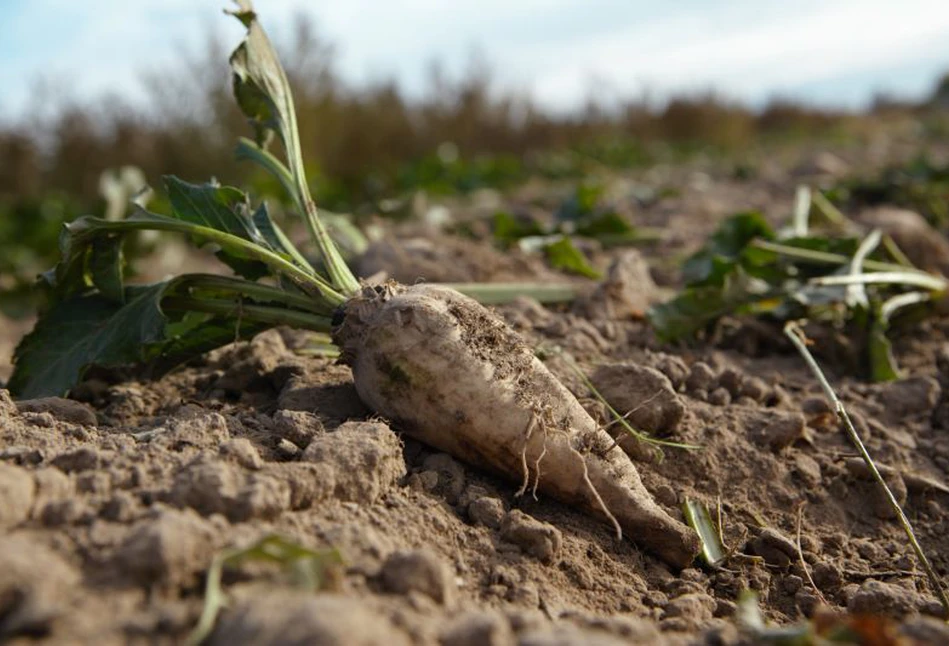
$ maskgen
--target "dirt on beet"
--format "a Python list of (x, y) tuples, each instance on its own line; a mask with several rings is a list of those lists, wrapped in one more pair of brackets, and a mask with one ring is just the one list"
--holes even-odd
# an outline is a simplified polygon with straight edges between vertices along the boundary
[[(637, 547), (635, 534), (618, 541), (611, 526), (548, 499), (514, 495), (519, 487), (401, 435), (398, 426), (376, 417), (360, 403), (348, 370), (331, 359), (301, 354), (308, 334), (280, 328), (231, 345), (156, 379), (135, 371), (93, 371), (69, 398), (15, 402), (0, 389), (0, 641), (41, 637), (51, 643), (181, 643), (198, 622), (209, 565), (218, 553), (277, 533), (313, 549), (336, 547), (346, 561), (328, 589), (316, 593), (295, 587), (278, 569), (254, 563), (227, 570), (223, 582), (229, 601), (208, 641), (212, 644), (524, 644), (753, 644), (736, 617), (739, 596), (753, 589), (765, 619), (783, 626), (813, 616), (824, 608), (893, 619), (881, 626), (911, 643), (949, 643), (939, 604), (890, 510), (848, 441), (813, 378), (777, 328), (761, 322), (724, 320), (716, 334), (689, 346), (658, 343), (642, 314), (680, 283), (674, 258), (696, 248), (726, 215), (754, 207), (775, 223), (787, 218), (798, 181), (819, 181), (824, 170), (813, 151), (766, 162), (755, 179), (742, 179), (703, 161), (611, 179), (638, 223), (665, 229), (663, 240), (637, 249), (595, 250), (594, 261), (605, 277), (595, 282), (557, 274), (536, 257), (496, 251), (489, 240), (432, 233), (419, 224), (395, 226), (356, 263), (364, 276), (383, 272), (400, 281), (574, 280), (585, 292), (573, 305), (545, 307), (526, 297), (495, 309), (535, 348), (558, 347), (575, 360), (607, 400), (641, 430), (700, 449), (656, 448), (627, 437), (621, 441), (659, 505), (678, 519), (685, 498), (704, 502), (721, 521), (724, 544), (733, 553), (720, 568), (696, 565), (678, 572)], [(941, 577), (949, 573), (949, 317), (923, 320), (894, 339), (905, 378), (885, 384), (867, 384), (831, 358), (824, 365)], [(877, 147), (844, 150), (838, 162), (872, 168), (914, 155), (914, 141), (895, 140), (882, 154)], [(546, 353), (546, 363), (598, 420), (609, 418), (559, 352)], [(531, 183), (502, 199), (536, 208), (561, 187)], [(473, 199), (448, 204), (460, 219), (481, 216)], [(2, 323), (0, 348), (11, 349), (23, 328)], [(643, 185), (670, 195), (643, 205), (632, 197)]]

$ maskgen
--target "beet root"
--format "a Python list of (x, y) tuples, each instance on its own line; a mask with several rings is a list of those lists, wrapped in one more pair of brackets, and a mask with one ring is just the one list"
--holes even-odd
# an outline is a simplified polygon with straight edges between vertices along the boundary
[(634, 464), (620, 450), (606, 450), (614, 443), (555, 376), (534, 355), (529, 346), (497, 316), (472, 299), (446, 287), (425, 284), (406, 286), (392, 283), (366, 288), (343, 306), (341, 322), (334, 330), (334, 340), (342, 351), (342, 360), (352, 367), (356, 389), (363, 402), (411, 436), (472, 465), (479, 466), (535, 490), (615, 523), (636, 543), (676, 567), (687, 567), (700, 550), (696, 533), (661, 509), (643, 486)]

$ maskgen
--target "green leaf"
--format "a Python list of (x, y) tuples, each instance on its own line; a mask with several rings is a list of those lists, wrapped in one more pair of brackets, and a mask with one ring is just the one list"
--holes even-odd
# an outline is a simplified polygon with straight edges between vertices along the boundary
[(126, 289), (124, 305), (99, 294), (76, 296), (57, 303), (40, 319), (32, 331), (23, 338), (14, 353), (15, 369), (7, 387), (18, 397), (29, 398), (65, 395), (81, 378), (85, 371), (92, 365), (111, 367), (141, 362), (149, 358), (154, 347), (165, 341), (166, 318), (158, 305), (170, 283), (161, 283), (151, 286)]
[(877, 319), (871, 325), (867, 348), (869, 359), (871, 380), (875, 382), (893, 381), (900, 378), (899, 369), (893, 351), (892, 344), (886, 335), (887, 326)]
[(611, 209), (600, 214), (583, 219), (577, 223), (573, 233), (577, 235), (596, 239), (600, 241), (615, 244), (627, 240), (636, 240), (638, 236), (636, 229), (622, 216)]
[[(164, 182), (174, 217), (180, 220), (224, 232), (254, 243), (271, 251), (281, 248), (271, 244), (259, 230), (250, 212), (249, 203), (245, 194), (236, 188), (212, 184), (196, 185), (185, 182), (173, 176), (165, 176)], [(251, 280), (257, 280), (270, 272), (265, 264), (231, 252), (225, 248), (214, 254), (237, 273)]]
[(734, 265), (739, 264), (743, 253), (750, 242), (758, 238), (772, 240), (775, 236), (774, 231), (759, 212), (747, 212), (734, 215), (724, 221), (701, 249), (688, 259), (683, 266), (683, 276), (687, 284), (691, 286), (719, 282), (724, 274)]
[(556, 214), (556, 219), (561, 222), (576, 221), (588, 216), (594, 212), (603, 195), (605, 190), (602, 185), (594, 183), (581, 183), (577, 187), (573, 195), (562, 204)]
[(521, 218), (517, 218), (512, 214), (506, 211), (498, 211), (493, 215), (492, 233), (495, 240), (503, 246), (508, 246), (525, 237), (541, 235), (545, 232), (537, 222)]
[(339, 305), (346, 299), (317, 275), (309, 273), (283, 254), (273, 250), (268, 245), (207, 226), (177, 218), (154, 214), (139, 208), (128, 218), (119, 222), (86, 216), (66, 225), (61, 243), (63, 258), (52, 273), (48, 272), (46, 278), (53, 286), (59, 299), (88, 290), (93, 285), (86, 273), (86, 259), (95, 240), (104, 237), (123, 235), (131, 231), (144, 230), (172, 231), (187, 235), (197, 243), (212, 243), (218, 246), (230, 266), (262, 266), (270, 269), (266, 272), (285, 276), (306, 293), (321, 299), (330, 305)]
[(92, 282), (102, 295), (112, 300), (119, 302), (124, 301), (122, 245), (124, 237), (123, 235), (99, 237), (93, 241), (89, 265)]
[(568, 236), (563, 236), (558, 240), (546, 246), (544, 250), (547, 258), (552, 267), (568, 272), (578, 274), (593, 279), (597, 279), (602, 275), (591, 267), (586, 258), (574, 245)]
[[(95, 293), (79, 295), (56, 303), (40, 318), (33, 331), (22, 340), (14, 355), (15, 370), (8, 386), (18, 396), (27, 398), (68, 393), (90, 366), (114, 367), (135, 364), (148, 364), (154, 376), (208, 351), (240, 339), (246, 339), (274, 325), (287, 324), (302, 328), (326, 331), (330, 328), (329, 310), (321, 311), (311, 298), (269, 286), (229, 277), (199, 274), (187, 274), (156, 285), (126, 287), (121, 301)], [(259, 304), (271, 302), (278, 305), (273, 307)]]
[[(652, 307), (646, 315), (661, 340), (668, 342), (676, 341), (693, 336), (699, 331), (722, 316), (732, 313), (741, 313), (745, 307), (750, 310), (753, 306), (767, 301), (776, 295), (769, 285), (739, 270), (725, 279), (723, 286), (710, 285), (687, 288), (670, 301)], [(777, 306), (784, 302), (779, 297), (773, 305)]]

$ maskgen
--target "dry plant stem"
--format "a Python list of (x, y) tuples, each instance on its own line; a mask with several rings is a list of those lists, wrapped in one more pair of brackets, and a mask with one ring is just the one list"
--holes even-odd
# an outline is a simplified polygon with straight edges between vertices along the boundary
[(917, 539), (911, 524), (881, 474), (858, 434), (849, 415), (826, 378), (822, 370), (807, 347), (806, 338), (803, 331), (797, 323), (792, 321), (786, 324), (785, 333), (798, 350), (821, 385), (826, 397), (830, 400), (849, 437), (859, 452), (871, 473), (873, 478), (885, 493), (889, 502), (906, 534), (911, 545), (926, 573), (934, 590), (942, 605), (945, 618), (949, 618), (949, 597)]
[(829, 605), (826, 599), (816, 584), (812, 577), (809, 566), (804, 558), (801, 540), (802, 526), (804, 503), (798, 505), (797, 515), (796, 538), (796, 547), (799, 560), (803, 571), (809, 583), (816, 593), (820, 601), (825, 605)]

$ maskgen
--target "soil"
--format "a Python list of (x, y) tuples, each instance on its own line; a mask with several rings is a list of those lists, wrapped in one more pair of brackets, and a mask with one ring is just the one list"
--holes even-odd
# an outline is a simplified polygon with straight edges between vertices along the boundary
[[(796, 182), (827, 179), (826, 151), (764, 162), (756, 178), (743, 181), (705, 161), (611, 179), (612, 191), (639, 223), (667, 229), (664, 240), (639, 249), (594, 250), (595, 263), (607, 273), (601, 284), (558, 275), (534, 257), (497, 252), (486, 239), (445, 237), (417, 224), (395, 225), (381, 251), (372, 248), (357, 265), (410, 283), (416, 280), (574, 280), (586, 291), (573, 305), (545, 307), (526, 297), (495, 309), (535, 348), (557, 346), (574, 358), (606, 398), (644, 430), (700, 449), (655, 448), (628, 438), (621, 441), (659, 505), (678, 519), (685, 499), (703, 501), (721, 521), (724, 543), (733, 552), (722, 566), (673, 569), (637, 545), (635, 534), (618, 541), (610, 525), (545, 497), (516, 496), (520, 482), (500, 479), (407, 437), (361, 404), (347, 368), (328, 358), (303, 355), (307, 334), (282, 328), (233, 344), (155, 380), (132, 372), (95, 371), (67, 398), (15, 402), (0, 389), (0, 640), (42, 639), (51, 643), (181, 643), (201, 615), (204, 579), (214, 555), (276, 533), (312, 548), (337, 547), (346, 561), (325, 591), (314, 593), (295, 587), (278, 569), (251, 563), (225, 572), (229, 602), (208, 642), (214, 644), (719, 644), (754, 643), (735, 617), (740, 594), (753, 589), (765, 619), (782, 626), (832, 610), (873, 614), (879, 631), (917, 643), (949, 643), (940, 605), (898, 526), (808, 371), (776, 327), (759, 322), (724, 321), (716, 334), (690, 346), (662, 346), (643, 319), (643, 310), (679, 284), (675, 259), (697, 247), (720, 219), (736, 211), (760, 208), (773, 223), (788, 218)], [(882, 385), (860, 381), (843, 362), (827, 356), (824, 366), (906, 511), (938, 574), (949, 575), (949, 317), (931, 318), (902, 331), (894, 345), (906, 378)], [(895, 136), (888, 146), (837, 150), (840, 165), (878, 165), (914, 155), (920, 143)], [(558, 353), (544, 353), (546, 364), (599, 420), (605, 413)], [(542, 211), (555, 201), (563, 186), (531, 184), (498, 199)], [(478, 220), (481, 201), (448, 203), (459, 219)], [(675, 193), (650, 202), (635, 199), (643, 187)], [(23, 329), (2, 324), (2, 348), (10, 347)]]

